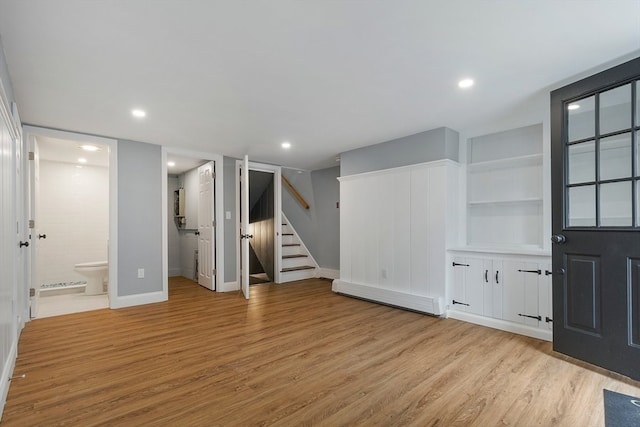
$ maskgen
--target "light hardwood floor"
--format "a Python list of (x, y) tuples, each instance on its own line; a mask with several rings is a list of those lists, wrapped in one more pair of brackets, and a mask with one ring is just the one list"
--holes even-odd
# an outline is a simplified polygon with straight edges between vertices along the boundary
[(604, 426), (603, 388), (640, 397), (640, 383), (570, 362), (552, 353), (550, 343), (449, 319), (445, 320), (332, 294), (329, 281), (315, 279), (283, 285), (252, 286), (250, 303), (237, 293), (214, 294), (185, 279), (171, 279), (169, 302), (117, 310), (101, 310), (36, 320), (27, 325), (21, 336), (15, 375), (26, 373), (27, 378), (12, 381), (2, 426), (170, 425), (174, 426), (297, 425), (534, 426)]

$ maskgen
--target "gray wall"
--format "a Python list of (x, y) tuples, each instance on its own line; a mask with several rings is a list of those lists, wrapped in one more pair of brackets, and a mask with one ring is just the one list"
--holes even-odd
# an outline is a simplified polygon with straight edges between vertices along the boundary
[[(162, 223), (161, 146), (131, 141), (118, 141), (118, 295), (123, 296), (162, 291)], [(146, 277), (138, 279), (138, 268), (144, 268)]]
[(312, 171), (311, 176), (312, 183), (315, 200), (318, 234), (317, 232), (316, 251), (313, 255), (320, 267), (339, 270), (340, 250), (340, 217), (339, 210), (336, 205), (340, 198), (340, 193), (339, 182), (337, 179), (340, 175), (340, 166), (320, 170)]
[[(224, 226), (224, 282), (232, 282), (236, 281), (236, 224), (235, 220), (236, 210), (236, 202), (235, 198), (236, 186), (236, 158), (223, 157), (224, 195), (224, 200), (223, 202), (225, 215)], [(230, 219), (227, 219), (226, 212), (230, 212)]]
[(174, 204), (174, 191), (178, 190), (178, 177), (174, 175), (169, 175), (167, 182), (167, 208), (168, 212), (167, 217), (168, 243), (168, 276), (177, 276), (181, 275), (180, 258), (180, 237), (178, 228), (175, 221)]
[(5, 92), (9, 102), (15, 102), (14, 94), (8, 69), (6, 59), (2, 45), (2, 40), (0, 37), (0, 78), (2, 82)]
[(341, 176), (346, 176), (361, 173), (415, 164), (444, 159), (458, 161), (459, 147), (459, 136), (457, 131), (444, 127), (439, 128), (373, 145), (345, 152), (340, 154), (341, 166)]

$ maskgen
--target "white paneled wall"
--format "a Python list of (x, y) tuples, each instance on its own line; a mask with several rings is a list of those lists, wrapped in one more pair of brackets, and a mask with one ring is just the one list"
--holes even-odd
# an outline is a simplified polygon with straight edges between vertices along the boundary
[(40, 186), (38, 210), (39, 232), (47, 235), (46, 239), (41, 240), (38, 247), (37, 268), (38, 285), (74, 281), (86, 280), (74, 270), (74, 264), (107, 260), (108, 235), (109, 221), (108, 215), (109, 203), (109, 177), (108, 168), (83, 165), (80, 169), (74, 164), (40, 160)]
[(457, 213), (459, 165), (453, 161), (444, 160), (434, 162), (355, 175), (340, 178), (340, 211), (341, 255), (340, 278), (334, 282), (334, 291), (436, 314), (444, 314), (446, 286), (446, 250), (457, 243)]

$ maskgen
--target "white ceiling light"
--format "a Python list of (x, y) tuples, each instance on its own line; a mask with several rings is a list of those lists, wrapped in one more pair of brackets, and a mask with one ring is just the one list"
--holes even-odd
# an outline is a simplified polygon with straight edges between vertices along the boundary
[(100, 150), (100, 148), (96, 146), (87, 144), (85, 145), (81, 145), (83, 146), (79, 147), (86, 151), (93, 152)]
[(575, 110), (580, 108), (580, 105), (578, 104), (571, 104), (567, 107), (569, 111), (570, 110)]
[(474, 80), (469, 78), (464, 78), (466, 79), (463, 79), (458, 82), (458, 86), (461, 88), (469, 88), (474, 85)]
[(175, 162), (171, 161), (169, 161), (168, 163), (167, 161), (167, 166), (171, 167), (175, 166)]
[(291, 143), (286, 141), (281, 144), (282, 148), (287, 149), (289, 149), (291, 147)]
[(86, 163), (87, 161), (87, 159), (85, 158), (78, 158), (78, 162), (81, 163)]
[(143, 118), (146, 116), (146, 112), (144, 110), (138, 109), (133, 109), (131, 112), (132, 115), (137, 118)]

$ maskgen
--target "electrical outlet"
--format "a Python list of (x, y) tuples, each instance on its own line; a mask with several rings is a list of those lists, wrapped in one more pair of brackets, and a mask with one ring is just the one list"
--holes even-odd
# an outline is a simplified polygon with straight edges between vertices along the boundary
[(225, 213), (225, 217), (227, 220), (231, 219), (231, 213), (230, 211), (226, 211)]
[(138, 278), (144, 278), (145, 272), (144, 268), (139, 268), (138, 271)]

